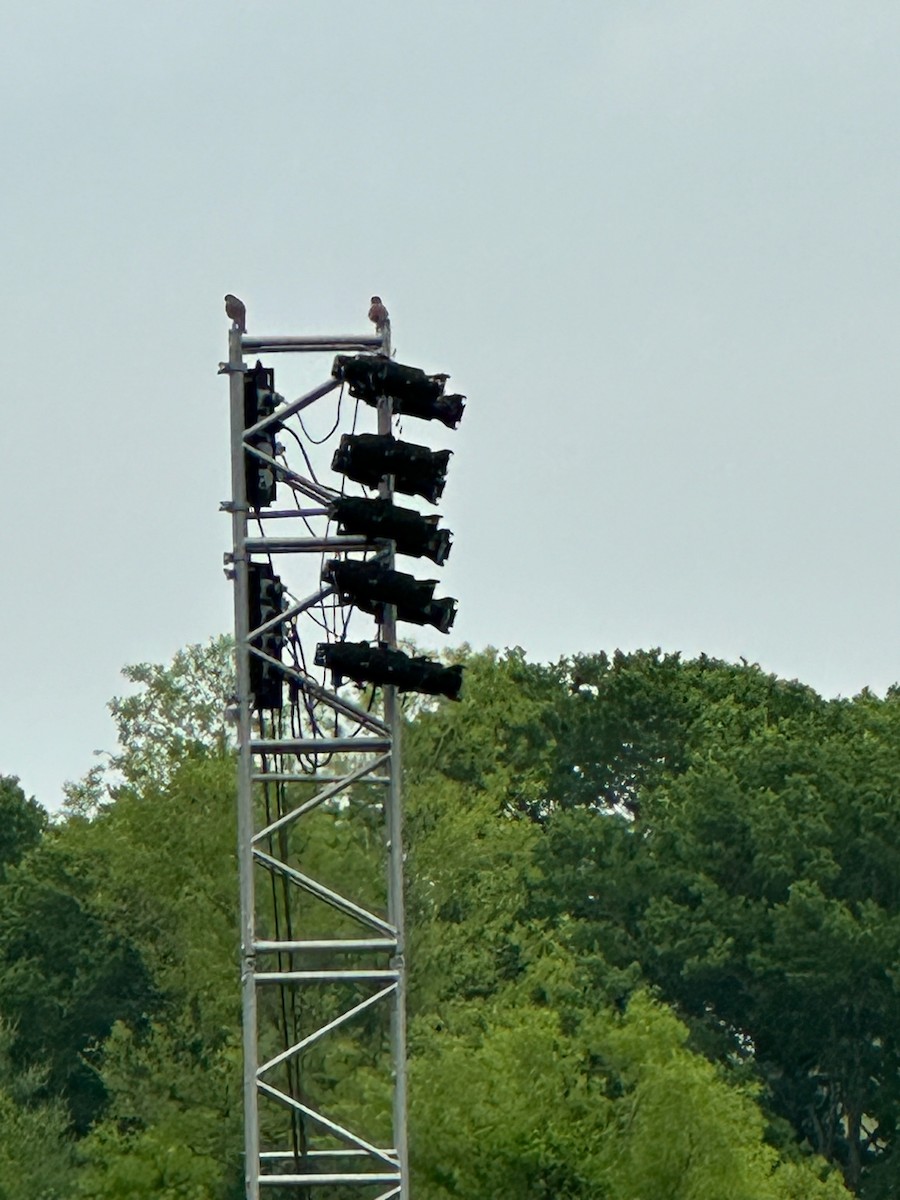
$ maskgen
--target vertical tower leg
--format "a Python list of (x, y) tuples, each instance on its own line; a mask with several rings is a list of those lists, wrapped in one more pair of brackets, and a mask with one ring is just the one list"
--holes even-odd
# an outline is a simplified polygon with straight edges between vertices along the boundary
[(238, 759), (237, 818), (240, 895), (240, 967), (242, 1010), (245, 1200), (259, 1200), (259, 1141), (258, 1098), (256, 1076), (258, 1060), (255, 967), (255, 909), (252, 840), (253, 832), (250, 686), (248, 649), (249, 617), (248, 572), (246, 546), (248, 513), (243, 442), (244, 424), (244, 378), (240, 331), (232, 327), (229, 337), (232, 479), (232, 514), (235, 622), (235, 656), (238, 721)]
[[(391, 1012), (391, 1041), (394, 1081), (393, 1110), (393, 1131), (402, 1175), (400, 1200), (409, 1200), (407, 1107), (406, 960), (403, 839), (401, 781), (402, 769), (401, 746), (401, 713), (396, 687), (389, 685), (384, 688), (384, 715), (391, 734), (390, 786), (386, 807), (386, 826), (388, 846), (388, 920), (397, 929), (398, 943), (394, 961), (398, 974), (395, 997)], [(383, 641), (391, 648), (396, 648), (396, 609), (386, 605), (381, 632)], [(378, 433), (384, 435), (392, 433), (392, 401), (384, 396), (378, 404)], [(382, 353), (389, 357), (391, 352), (391, 326), (388, 320), (383, 329), (384, 343)], [(393, 479), (388, 477), (379, 488), (380, 497), (390, 499), (393, 495)], [(387, 564), (393, 569), (396, 547), (391, 543)]]

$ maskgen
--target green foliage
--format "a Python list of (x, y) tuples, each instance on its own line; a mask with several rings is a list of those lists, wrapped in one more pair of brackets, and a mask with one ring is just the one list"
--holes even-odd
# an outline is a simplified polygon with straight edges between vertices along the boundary
[(223, 636), (211, 639), (206, 645), (193, 644), (178, 652), (170, 665), (142, 663), (124, 667), (122, 674), (140, 689), (128, 696), (115, 698), (108, 704), (116, 726), (119, 746), (107, 764), (94, 766), (79, 782), (66, 785), (66, 809), (74, 815), (91, 816), (115, 794), (115, 783), (122, 779), (131, 786), (166, 785), (186, 758), (223, 757), (234, 744), (226, 716), (226, 705), (234, 690), (232, 639)]
[(541, 809), (558, 754), (556, 700), (558, 670), (528, 665), (521, 650), (512, 651), (501, 657), (493, 649), (466, 659), (466, 684), (460, 704), (438, 704), (420, 712), (413, 723), (403, 756), (408, 781), (424, 783), (440, 776), (480, 793), (494, 795), (500, 812), (528, 812)]
[(520, 982), (469, 1017), (428, 1029), (418, 1021), (412, 1066), (413, 1152), (418, 1194), (426, 1200), (488, 1196), (495, 1200), (661, 1200), (785, 1200), (800, 1193), (808, 1200), (836, 1200), (846, 1194), (836, 1176), (823, 1180), (812, 1162), (784, 1164), (764, 1139), (764, 1120), (751, 1094), (724, 1081), (709, 1062), (686, 1047), (688, 1031), (666, 1008), (637, 992), (624, 1014), (607, 1007), (593, 1008), (585, 995), (574, 1005), (575, 970), (555, 953), (554, 961), (536, 961)]
[(104, 1049), (103, 1077), (110, 1096), (106, 1116), (79, 1145), (80, 1167), (77, 1196), (92, 1200), (239, 1200), (244, 1195), (241, 1167), (240, 1054), (234, 1029), (226, 1040), (205, 1041), (189, 1016), (182, 1014), (152, 1028), (148, 1036), (138, 1039), (126, 1026), (116, 1025)]
[[(651, 653), (586, 656), (547, 667), (529, 664), (521, 652), (466, 654), (467, 684), (462, 702), (411, 704), (404, 739), (414, 1192), (425, 1200), (720, 1200), (841, 1200), (845, 1186), (811, 1150), (823, 1152), (869, 1200), (895, 1194), (894, 1139), (899, 1107), (895, 992), (900, 889), (897, 859), (898, 697), (826, 703), (809, 689), (728, 664)], [(0, 1149), (0, 1200), (63, 1195), (96, 1200), (238, 1200), (242, 1194), (237, 905), (232, 748), (221, 711), (232, 687), (226, 640), (185, 650), (169, 667), (144, 664), (125, 672), (138, 693), (111, 703), (121, 739), (116, 756), (71, 788), (66, 820), (50, 830), (11, 780), (0, 782), (0, 813), (13, 812), (15, 828), (0, 853), (0, 1014), (10, 1021), (8, 1078), (0, 1074), (0, 1147), (17, 1136), (26, 1148), (39, 1119), (50, 1133), (46, 1163), (24, 1149), (22, 1176), (12, 1183)], [(383, 905), (383, 815), (376, 789), (364, 784), (275, 841), (310, 874), (338, 887), (349, 877), (366, 903)], [(388, 1137), (383, 1031), (371, 1013), (313, 1047), (304, 1059), (304, 1086), (338, 1119)], [(261, 935), (286, 934), (284, 897), (267, 883), (259, 888)], [(299, 905), (291, 917), (309, 936), (334, 936), (343, 918)], [(263, 1053), (276, 1049), (295, 1013), (261, 1005)], [(323, 1000), (306, 995), (299, 1019), (314, 1024), (326, 1014)], [(275, 792), (257, 800), (277, 816)]]
[(46, 1077), (37, 1069), (15, 1070), (9, 1058), (11, 1030), (0, 1023), (0, 1197), (4, 1200), (68, 1200), (73, 1164), (73, 1149), (68, 1133), (65, 1107), (57, 1101), (44, 1099)]
[[(807, 689), (707, 659), (673, 668), (671, 661), (642, 657), (617, 662), (618, 677), (634, 672), (641, 684), (624, 690), (629, 698), (618, 734), (646, 764), (635, 769), (636, 801), (625, 805), (631, 819), (610, 813), (607, 793), (597, 799), (578, 792), (578, 810), (569, 810), (571, 795), (552, 808), (539, 856), (547, 881), (537, 912), (557, 915), (573, 948), (599, 950), (603, 959), (624, 969), (635, 966), (690, 1018), (697, 1044), (722, 1061), (764, 1080), (771, 1112), (788, 1120), (797, 1137), (840, 1166), (854, 1189), (886, 1168), (900, 1108), (899, 1003), (890, 964), (900, 955), (900, 860), (896, 782), (900, 775), (900, 708), (896, 698), (825, 702)], [(600, 730), (610, 727), (617, 692), (601, 671), (599, 687), (582, 699), (584, 730), (594, 713)], [(647, 734), (647, 713), (680, 711), (684, 726), (678, 751)], [(630, 698), (640, 689), (647, 711), (633, 711)]]
[(117, 762), (130, 782), (166, 779), (166, 767), (178, 762), (187, 754), (200, 755), (212, 751), (224, 754), (230, 743), (225, 707), (234, 687), (230, 638), (220, 637), (203, 646), (193, 645), (177, 653), (170, 667), (144, 663), (127, 667), (122, 674), (143, 689), (127, 698), (115, 698), (110, 705), (123, 751)]
[(104, 1091), (91, 1058), (118, 1018), (140, 1024), (156, 1001), (156, 992), (129, 931), (106, 918), (97, 900), (100, 883), (93, 863), (71, 853), (64, 831), (54, 832), (17, 867), (10, 870), (0, 903), (0, 1015), (13, 1026), (10, 1054), (13, 1064), (21, 1071), (40, 1067), (45, 1075), (45, 1095), (64, 1098), (76, 1131), (84, 1133), (103, 1106)]
[(4, 879), (7, 867), (16, 865), (27, 851), (38, 844), (47, 826), (47, 814), (34, 798), (27, 799), (19, 784), (18, 778), (13, 776), (0, 776), (0, 883)]
[(765, 675), (757, 667), (739, 667), (703, 656), (685, 663), (678, 654), (642, 651), (628, 654), (577, 656), (556, 666), (555, 705), (559, 747), (545, 811), (580, 808), (639, 816), (645, 795), (665, 779), (681, 775), (695, 756), (703, 756), (722, 744), (738, 742), (772, 723), (816, 714), (822, 702), (810, 688)]
[(71, 817), (59, 837), (80, 863), (90, 863), (91, 877), (99, 882), (93, 896), (105, 919), (117, 929), (128, 930), (161, 997), (199, 1012), (211, 1031), (232, 1025), (238, 1003), (232, 993), (237, 934), (234, 763), (230, 754), (215, 755), (207, 751), (170, 765), (170, 779), (164, 784), (148, 779), (140, 786), (117, 787), (114, 800), (90, 821)]
[[(770, 1197), (843, 1195), (841, 1183), (807, 1158), (785, 1163), (763, 1137), (767, 1121), (751, 1093), (729, 1082), (687, 1046), (688, 1030), (663, 1009), (636, 995), (622, 1017), (615, 1012), (644, 976), (641, 953), (650, 953), (634, 926), (657, 885), (655, 860), (645, 862), (636, 822), (655, 786), (688, 770), (693, 747), (726, 728), (741, 736), (771, 713), (814, 710), (814, 693), (707, 660), (684, 668), (676, 656), (642, 655), (533, 668), (517, 654), (477, 656), (469, 665), (465, 702), (419, 714), (405, 741), (413, 976), (413, 1118), (419, 1193), (436, 1200), (451, 1196)], [(592, 984), (574, 984), (566, 947), (572, 947)], [(727, 674), (745, 684), (750, 714), (737, 705)], [(549, 915), (555, 930), (549, 954), (543, 922)]]

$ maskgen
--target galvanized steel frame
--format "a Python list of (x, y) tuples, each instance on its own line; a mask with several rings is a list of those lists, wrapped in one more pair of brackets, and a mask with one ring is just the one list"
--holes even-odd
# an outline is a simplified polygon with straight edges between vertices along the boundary
[[(292, 1195), (306, 1195), (309, 1188), (322, 1200), (356, 1186), (358, 1194), (378, 1200), (408, 1200), (406, 1041), (406, 981), (399, 712), (395, 688), (384, 687), (382, 716), (369, 712), (286, 662), (281, 669), (312, 702), (322, 704), (356, 723), (348, 736), (327, 737), (314, 727), (309, 736), (286, 738), (254, 736), (250, 677), (250, 656), (268, 657), (249, 640), (264, 630), (304, 613), (332, 592), (325, 585), (256, 630), (249, 629), (249, 556), (359, 550), (366, 545), (363, 538), (324, 536), (249, 536), (245, 473), (248, 452), (278, 468), (278, 480), (319, 507), (263, 513), (265, 520), (324, 518), (331, 491), (299, 472), (294, 472), (248, 444), (248, 437), (292, 416), (329, 394), (338, 384), (331, 379), (245, 431), (244, 426), (244, 354), (353, 351), (390, 353), (390, 326), (376, 335), (337, 337), (256, 337), (230, 329), (228, 362), (219, 368), (230, 377), (232, 500), (223, 506), (231, 512), (233, 549), (229, 557), (234, 583), (237, 733), (238, 737), (238, 852), (240, 887), (245, 1191), (247, 1200), (259, 1200), (261, 1189), (289, 1188)], [(379, 1146), (268, 1081), (266, 1074), (377, 1005), (389, 1006), (393, 1113), (393, 1146)], [(263, 849), (278, 834), (360, 782), (376, 782), (386, 788), (387, 912), (381, 916)], [(327, 983), (365, 981), (377, 990), (266, 1061), (259, 1062), (258, 991), (264, 986), (318, 987)], [(278, 940), (259, 938), (254, 876), (261, 866), (367, 929), (368, 937)], [(260, 1151), (260, 1096), (275, 1100), (348, 1149), (305, 1149), (299, 1162), (295, 1147)], [(323, 952), (389, 957), (389, 967), (261, 970), (257, 959)], [(318, 790), (273, 821), (260, 825), (254, 807), (254, 785), (308, 783), (313, 780)], [(284, 766), (285, 757), (336, 754), (366, 757), (345, 772), (313, 775)], [(391, 431), (390, 400), (378, 404), (378, 432)], [(396, 645), (394, 615), (389, 609), (381, 628), (381, 640)], [(380, 491), (390, 496), (389, 480)]]

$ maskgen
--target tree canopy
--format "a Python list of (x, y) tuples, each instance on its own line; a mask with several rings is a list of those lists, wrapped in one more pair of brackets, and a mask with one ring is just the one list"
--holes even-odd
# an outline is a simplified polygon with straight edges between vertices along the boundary
[[(899, 696), (831, 701), (752, 667), (650, 652), (530, 664), (522, 652), (464, 652), (467, 681), (461, 703), (411, 703), (404, 740), (410, 987), (411, 1135), (415, 1194), (423, 1200), (718, 1200), (837, 1200), (849, 1190), (871, 1200), (895, 1195), (900, 1183), (895, 1151), (900, 1104), (897, 1052)], [(21, 1161), (14, 1170), (0, 1152), (0, 1200), (88, 1196), (92, 1200), (240, 1200), (242, 1186), (233, 747), (221, 714), (231, 689), (227, 641), (186, 649), (172, 664), (129, 669), (139, 694), (112, 703), (121, 742), (114, 760), (72, 787), (65, 817), (51, 824), (12, 779), (0, 780), (0, 1145), (19, 1139)], [(368, 871), (377, 810), (353, 799), (324, 813), (296, 849), (322, 877)], [(369, 1062), (341, 1040), (306, 1066), (344, 1114), (377, 1117), (383, 1106)], [(43, 1153), (30, 1149), (37, 1128), (47, 1130)]]

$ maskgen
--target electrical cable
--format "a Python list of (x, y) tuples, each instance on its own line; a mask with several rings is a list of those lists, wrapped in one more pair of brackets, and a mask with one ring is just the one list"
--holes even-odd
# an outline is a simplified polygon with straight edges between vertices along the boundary
[(288, 426), (284, 425), (281, 429), (290, 435), (297, 443), (301, 451), (312, 481), (317, 484), (320, 483), (316, 475), (310, 459), (305, 448), (302, 441), (295, 431)]
[(310, 443), (314, 445), (321, 445), (328, 441), (334, 434), (339, 426), (341, 413), (341, 408), (344, 392), (344, 384), (342, 383), (339, 394), (338, 399), (337, 413), (335, 423), (331, 430), (321, 439), (316, 439), (311, 436), (305, 426), (302, 416), (297, 412), (297, 418), (305, 436)]

